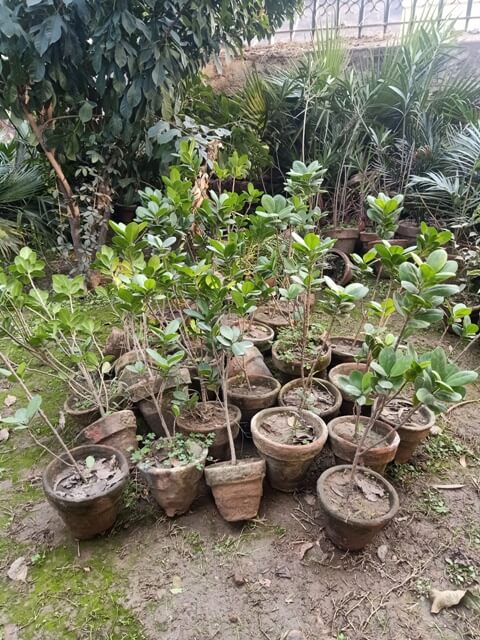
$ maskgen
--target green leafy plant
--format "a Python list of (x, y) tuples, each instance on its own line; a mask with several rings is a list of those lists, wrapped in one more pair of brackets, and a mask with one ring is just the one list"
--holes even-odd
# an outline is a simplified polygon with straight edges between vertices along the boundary
[(367, 197), (368, 208), (367, 209), (367, 216), (374, 224), (376, 232), (381, 239), (388, 240), (393, 237), (397, 229), (400, 216), (403, 209), (402, 203), (404, 199), (403, 195), (399, 194), (393, 197), (389, 197), (383, 193), (379, 193), (377, 197), (371, 196)]

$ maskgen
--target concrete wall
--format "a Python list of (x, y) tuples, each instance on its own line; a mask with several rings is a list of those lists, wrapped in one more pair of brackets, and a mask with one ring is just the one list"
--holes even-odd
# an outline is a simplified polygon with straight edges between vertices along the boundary
[[(312, 46), (308, 43), (280, 43), (266, 46), (256, 46), (245, 50), (241, 57), (230, 59), (223, 56), (221, 62), (221, 70), (217, 69), (214, 64), (209, 64), (204, 71), (210, 84), (218, 91), (233, 95), (237, 93), (244, 85), (246, 74), (255, 69), (259, 74), (265, 74), (271, 71), (276, 67), (286, 68), (306, 53)], [(461, 37), (458, 46), (457, 54), (452, 58), (452, 68), (463, 67), (466, 73), (480, 74), (480, 34), (469, 34)], [(347, 41), (350, 50), (351, 64), (355, 66), (367, 62), (372, 55), (381, 55), (386, 43), (384, 39), (376, 37), (353, 39)]]

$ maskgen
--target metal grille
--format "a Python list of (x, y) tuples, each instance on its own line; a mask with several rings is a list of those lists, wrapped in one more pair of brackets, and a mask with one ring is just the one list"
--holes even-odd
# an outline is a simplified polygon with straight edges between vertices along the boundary
[(355, 36), (359, 38), (370, 35), (377, 36), (400, 31), (403, 25), (413, 22), (419, 22), (427, 18), (454, 22), (455, 28), (461, 31), (471, 31), (480, 30), (480, 0), (306, 0), (303, 12), (294, 22), (286, 23), (274, 36), (274, 41), (305, 41), (314, 37), (317, 31), (327, 28), (335, 28), (346, 35)]

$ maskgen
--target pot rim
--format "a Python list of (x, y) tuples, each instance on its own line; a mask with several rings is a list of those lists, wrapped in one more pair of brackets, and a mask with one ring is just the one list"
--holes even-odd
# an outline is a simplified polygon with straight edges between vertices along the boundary
[[(327, 387), (331, 391), (334, 396), (335, 400), (334, 404), (322, 414), (327, 416), (339, 409), (343, 401), (343, 399), (339, 389), (330, 381), (314, 376), (312, 379), (313, 383), (318, 385)], [(303, 378), (296, 378), (289, 381), (282, 386), (279, 393), (279, 402), (283, 400), (283, 396), (292, 388), (302, 386)]]
[[(278, 393), (281, 389), (281, 384), (275, 377), (266, 375), (256, 374), (252, 375), (247, 375), (248, 379), (252, 382), (259, 379), (264, 380), (268, 380), (271, 384), (270, 388), (261, 396), (256, 395), (254, 397), (259, 398), (267, 398)], [(253, 397), (249, 395), (248, 392), (244, 393), (236, 392), (229, 387), (231, 386), (227, 386), (227, 390), (228, 396), (234, 399), (240, 399)], [(241, 372), (232, 376), (228, 379), (228, 383), (243, 375)]]
[(96, 411), (100, 411), (100, 407), (96, 404), (92, 405), (92, 407), (85, 409), (73, 409), (70, 405), (69, 401), (76, 396), (72, 393), (67, 396), (64, 402), (63, 409), (66, 413), (73, 416), (80, 415), (85, 415), (92, 412)]
[(153, 475), (162, 475), (175, 474), (185, 470), (190, 467), (195, 466), (200, 462), (204, 465), (208, 454), (208, 448), (202, 446), (198, 443), (193, 443), (201, 447), (199, 454), (195, 459), (183, 465), (179, 465), (176, 467), (161, 467), (154, 464), (145, 467), (145, 462), (138, 462), (137, 467), (141, 473)]
[(61, 454), (50, 462), (45, 469), (42, 476), (42, 484), (46, 496), (56, 503), (61, 502), (64, 504), (77, 505), (84, 503), (90, 503), (98, 499), (107, 497), (118, 492), (119, 488), (125, 485), (129, 477), (129, 466), (125, 455), (119, 450), (108, 445), (98, 444), (85, 444), (70, 449), (70, 452), (76, 461), (79, 458), (92, 454), (92, 447), (105, 457), (109, 457), (115, 455), (123, 475), (122, 479), (117, 483), (108, 489), (95, 496), (91, 496), (79, 499), (74, 499), (68, 496), (60, 496), (56, 494), (47, 477), (54, 471), (56, 472), (55, 477), (64, 467), (60, 467), (61, 462), (69, 460), (66, 453)]
[(368, 520), (344, 515), (344, 513), (334, 510), (325, 498), (324, 482), (332, 474), (352, 468), (352, 464), (343, 464), (331, 467), (323, 472), (317, 480), (317, 495), (322, 509), (330, 516), (346, 524), (351, 524), (363, 527), (381, 526), (394, 518), (399, 509), (400, 505), (398, 494), (394, 486), (379, 473), (368, 468), (360, 466), (357, 467), (357, 471), (367, 475), (371, 475), (387, 489), (390, 499), (390, 508), (388, 512), (382, 516)]
[[(266, 474), (266, 464), (264, 459), (260, 457), (250, 457), (237, 459), (237, 465), (232, 465), (231, 460), (221, 461), (212, 464), (205, 468), (205, 479), (206, 483), (209, 487), (213, 487), (224, 484), (239, 484), (245, 481), (250, 481), (256, 478), (264, 478)], [(222, 477), (222, 469), (231, 469), (231, 478)], [(241, 470), (251, 465), (251, 471), (246, 475)], [(235, 470), (240, 470), (241, 477), (236, 478)]]
[[(367, 363), (354, 361), (354, 362), (341, 363), (331, 368), (328, 372), (328, 380), (337, 387), (337, 385), (334, 378), (335, 374), (340, 375), (348, 375), (349, 372), (348, 369), (351, 369), (350, 373), (354, 370), (358, 370), (366, 372), (368, 369)], [(343, 397), (344, 394), (341, 389), (339, 389)]]
[(251, 420), (251, 428), (252, 436), (262, 442), (268, 443), (268, 445), (272, 445), (286, 452), (315, 452), (323, 447), (328, 437), (328, 429), (327, 425), (323, 419), (312, 412), (304, 409), (302, 413), (306, 414), (310, 417), (321, 432), (319, 436), (309, 444), (303, 445), (299, 444), (297, 445), (280, 443), (265, 436), (259, 429), (262, 419), (269, 415), (277, 413), (286, 413), (290, 412), (296, 414), (300, 413), (299, 407), (291, 406), (284, 406), (280, 407), (271, 407), (260, 411), (253, 416)]
[[(387, 441), (384, 446), (368, 448), (364, 453), (374, 453), (378, 455), (392, 451), (392, 449), (397, 449), (400, 442), (400, 437), (397, 431), (388, 423), (378, 419), (374, 421), (374, 426), (379, 425), (383, 427), (393, 435), (392, 442)], [(354, 415), (344, 415), (331, 419), (328, 423), (328, 432), (330, 438), (335, 439), (356, 450), (359, 446), (335, 433), (335, 427), (343, 421), (351, 419), (354, 421), (357, 417)], [(363, 423), (370, 421), (370, 417), (366, 416), (360, 416), (359, 421)]]

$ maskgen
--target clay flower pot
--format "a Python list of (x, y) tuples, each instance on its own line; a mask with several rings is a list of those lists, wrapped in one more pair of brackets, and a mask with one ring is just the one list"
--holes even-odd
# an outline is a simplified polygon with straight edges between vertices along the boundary
[(278, 301), (277, 304), (269, 303), (259, 306), (254, 313), (254, 320), (271, 328), (276, 333), (280, 330), (289, 326), (288, 311), (288, 307), (286, 301)]
[[(313, 460), (322, 451), (328, 436), (328, 430), (325, 423), (320, 417), (309, 411), (301, 411), (296, 407), (279, 407), (266, 409), (256, 414), (251, 421), (251, 428), (253, 440), (257, 449), (266, 461), (268, 479), (273, 488), (286, 492), (293, 492), (304, 479)], [(314, 439), (307, 444), (286, 444), (285, 441), (293, 430), (288, 420), (300, 416), (313, 428)], [(280, 420), (277, 438), (268, 424), (268, 420), (275, 419), (277, 415)]]
[(335, 249), (345, 253), (345, 254), (349, 255), (355, 252), (356, 244), (359, 237), (359, 230), (355, 227), (342, 227), (338, 228), (325, 229), (326, 236), (336, 240)]
[[(152, 400), (145, 399), (140, 401), (137, 406), (150, 431), (157, 435), (159, 437), (165, 437), (165, 433), (156, 407)], [(169, 406), (169, 397), (167, 391), (167, 395), (164, 399), (162, 406), (162, 414), (166, 424), (170, 433), (174, 433), (175, 421), (175, 417)]]
[[(332, 495), (328, 488), (331, 481), (336, 474), (346, 476), (345, 480), (349, 481), (351, 465), (339, 465), (327, 469), (319, 478), (317, 482), (317, 493), (320, 506), (325, 516), (325, 532), (334, 545), (343, 550), (357, 551), (362, 549), (372, 541), (376, 534), (386, 526), (395, 516), (399, 509), (399, 500), (397, 492), (391, 484), (379, 474), (369, 469), (357, 466), (356, 477), (361, 480), (374, 481), (377, 487), (381, 487), (388, 501), (383, 513), (368, 517), (366, 512), (363, 516), (355, 511), (356, 505), (353, 497), (342, 501), (337, 494)], [(348, 487), (344, 493), (348, 495)]]
[(356, 362), (355, 357), (361, 348), (363, 343), (362, 339), (357, 339), (341, 336), (337, 336), (330, 338), (330, 342), (332, 350), (331, 368), (344, 363)]
[(238, 327), (242, 332), (242, 337), (252, 343), (259, 351), (264, 352), (269, 351), (275, 336), (274, 330), (269, 326), (261, 322), (255, 320), (249, 321), (247, 319), (236, 316), (225, 315), (222, 319), (222, 324), (226, 324), (227, 326)]
[[(395, 462), (402, 464), (408, 462), (412, 457), (417, 446), (426, 439), (435, 423), (435, 415), (431, 410), (426, 407), (422, 406), (417, 411), (405, 425), (399, 427), (397, 431), (400, 441), (395, 457)], [(398, 399), (387, 405), (379, 416), (381, 420), (395, 428), (402, 422), (402, 414), (410, 410), (413, 405), (410, 401), (403, 399)]]
[(336, 248), (335, 248), (328, 251), (326, 257), (326, 264), (324, 268), (324, 273), (329, 276), (341, 286), (345, 286), (351, 282), (353, 275), (353, 268), (347, 254)]
[(341, 375), (349, 376), (354, 370), (358, 370), (364, 373), (367, 371), (367, 365), (363, 363), (351, 362), (340, 364), (330, 369), (328, 373), (328, 380), (338, 388), (342, 396), (343, 400), (341, 409), (341, 413), (345, 415), (354, 414), (354, 398), (343, 391), (339, 385), (338, 382)]
[(281, 386), (280, 382), (273, 377), (256, 375), (247, 377), (251, 388), (250, 390), (242, 374), (228, 379), (228, 389), (227, 393), (229, 406), (232, 404), (240, 409), (241, 413), (241, 418), (243, 422), (248, 422), (258, 411), (275, 405)]
[[(287, 361), (282, 354), (281, 348), (278, 340), (272, 347), (272, 363), (277, 370), (291, 377), (300, 378), (302, 374), (302, 363), (301, 359), (294, 359), (291, 361)], [(332, 352), (331, 354), (331, 346), (322, 341), (319, 341), (319, 348), (318, 346), (319, 355), (314, 365), (315, 372), (321, 373), (330, 365)], [(304, 373), (308, 373), (309, 369), (304, 366)]]
[(396, 234), (398, 238), (405, 239), (409, 240), (411, 245), (415, 244), (416, 238), (420, 231), (420, 226), (418, 223), (410, 221), (404, 221), (399, 223)]
[(122, 452), (126, 457), (128, 461), (132, 450), (138, 448), (138, 442), (136, 438), (137, 426), (135, 415), (132, 410), (122, 410), (102, 417), (82, 430), (77, 437), (78, 443), (102, 444), (110, 446)]
[(205, 478), (207, 485), (211, 488), (217, 508), (224, 519), (229, 522), (234, 522), (251, 519), (257, 516), (263, 492), (263, 480), (265, 476), (265, 460), (258, 458), (239, 459), (235, 465), (230, 462), (219, 462), (205, 468)]
[[(362, 465), (382, 474), (387, 464), (394, 460), (399, 445), (400, 439), (398, 435), (390, 425), (377, 420), (370, 431), (370, 437), (373, 445), (387, 435), (389, 437), (383, 443), (367, 450), (362, 456), (360, 461)], [(349, 463), (353, 462), (358, 446), (353, 439), (356, 416), (342, 416), (335, 418), (328, 423), (328, 429), (330, 445), (338, 464)], [(360, 424), (366, 426), (371, 418), (360, 416)]]
[[(308, 400), (305, 409), (311, 411), (323, 419), (330, 419), (337, 416), (343, 400), (339, 390), (330, 381), (317, 378), (312, 378), (313, 394), (317, 390), (324, 396), (330, 397), (331, 403), (326, 402), (322, 405), (318, 404), (311, 404)], [(278, 404), (281, 406), (300, 406), (302, 401), (302, 397), (299, 393), (294, 403), (292, 400), (292, 392), (296, 390), (301, 391), (305, 383), (305, 379), (299, 378), (286, 383), (281, 389), (278, 398)]]
[(87, 408), (77, 408), (75, 396), (71, 395), (67, 397), (64, 403), (63, 408), (64, 413), (70, 417), (79, 427), (84, 427), (96, 421), (102, 415), (98, 406), (91, 406)]
[(368, 251), (372, 244), (376, 243), (381, 242), (381, 238), (379, 237), (377, 233), (369, 231), (361, 231), (359, 236), (362, 252), (365, 253)]
[(43, 488), (48, 502), (52, 505), (76, 539), (88, 539), (105, 532), (112, 527), (117, 517), (121, 504), (121, 499), (129, 477), (129, 466), (125, 455), (116, 449), (103, 445), (83, 445), (70, 450), (75, 461), (84, 460), (89, 456), (109, 458), (115, 455), (122, 474), (121, 480), (112, 487), (98, 495), (80, 500), (58, 495), (54, 490), (59, 477), (69, 466), (67, 454), (63, 454), (50, 462), (43, 474)]
[[(224, 460), (229, 457), (229, 448), (227, 427), (225, 422), (224, 409), (222, 403), (218, 401), (209, 401), (205, 403), (198, 403), (194, 410), (181, 414), (177, 419), (176, 430), (186, 436), (186, 437), (194, 433), (199, 433), (204, 435), (215, 434), (215, 439), (213, 443), (209, 448), (209, 456), (215, 459)], [(233, 438), (237, 438), (240, 428), (241, 412), (239, 408), (229, 404), (228, 407)]]
[(188, 445), (195, 459), (188, 464), (171, 467), (165, 467), (157, 466), (153, 463), (143, 462), (138, 465), (138, 470), (145, 479), (154, 498), (169, 517), (186, 513), (197, 496), (200, 482), (203, 476), (203, 471), (208, 452), (206, 448), (195, 442), (190, 442)]

